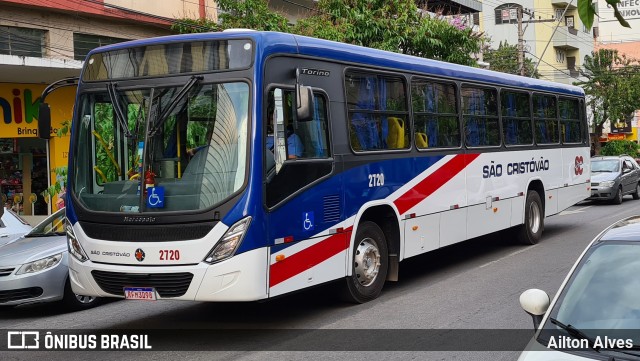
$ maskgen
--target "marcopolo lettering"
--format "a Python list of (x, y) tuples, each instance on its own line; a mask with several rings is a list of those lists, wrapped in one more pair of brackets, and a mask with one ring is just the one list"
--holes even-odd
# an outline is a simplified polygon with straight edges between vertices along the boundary
[[(17, 124), (22, 124), (24, 118), (24, 122), (28, 124), (32, 123), (34, 119), (38, 119), (40, 99), (39, 97), (33, 100), (33, 95), (30, 89), (24, 89), (23, 100), (20, 96), (22, 92), (18, 89), (13, 89), (12, 93), (14, 97), (10, 100), (0, 97), (0, 110), (2, 114), (2, 118), (5, 124), (9, 124), (13, 121)], [(22, 129), (18, 128), (18, 134), (31, 134), (35, 131), (25, 128)], [(37, 135), (37, 133), (33, 133), (33, 135)]]

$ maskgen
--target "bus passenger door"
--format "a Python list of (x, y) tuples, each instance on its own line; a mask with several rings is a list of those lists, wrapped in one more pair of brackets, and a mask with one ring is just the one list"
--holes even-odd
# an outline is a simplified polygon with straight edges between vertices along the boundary
[[(265, 134), (265, 197), (269, 215), (268, 240), (271, 247), (269, 285), (269, 295), (273, 296), (300, 289), (344, 276), (347, 233), (337, 231), (343, 212), (341, 185), (337, 177), (330, 177), (333, 171), (334, 163), (329, 145), (328, 97), (320, 92), (314, 92), (314, 114), (311, 120), (300, 121), (295, 118), (295, 99), (293, 89), (274, 88), (267, 95)], [(271, 159), (275, 152), (285, 152), (286, 156), (282, 166), (276, 173), (274, 163)], [(274, 136), (279, 130), (284, 132), (280, 137)], [(279, 143), (281, 149), (275, 149)]]

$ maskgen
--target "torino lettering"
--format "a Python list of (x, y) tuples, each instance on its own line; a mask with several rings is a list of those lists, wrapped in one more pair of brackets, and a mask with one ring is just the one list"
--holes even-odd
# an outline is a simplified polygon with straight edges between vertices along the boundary
[[(550, 161), (541, 157), (538, 161), (534, 158), (528, 161), (508, 163), (506, 166), (506, 174), (508, 175), (532, 173), (542, 171), (548, 171), (550, 168)], [(494, 164), (494, 160), (490, 162), (492, 164), (483, 166), (483, 178), (501, 177), (503, 174), (503, 164)]]

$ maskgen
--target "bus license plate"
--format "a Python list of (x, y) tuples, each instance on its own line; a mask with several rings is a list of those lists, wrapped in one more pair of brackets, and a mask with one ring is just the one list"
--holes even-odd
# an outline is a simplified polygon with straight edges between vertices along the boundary
[(125, 294), (125, 299), (136, 300), (157, 301), (156, 294), (154, 288), (134, 287), (127, 287), (123, 289)]

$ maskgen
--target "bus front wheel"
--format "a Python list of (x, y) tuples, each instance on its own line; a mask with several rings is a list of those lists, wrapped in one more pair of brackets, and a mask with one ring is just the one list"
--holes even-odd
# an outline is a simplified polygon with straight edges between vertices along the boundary
[(528, 190), (525, 206), (525, 215), (524, 224), (520, 226), (517, 234), (517, 238), (520, 243), (531, 245), (537, 244), (541, 238), (544, 227), (544, 213), (541, 199), (539, 193), (533, 190)]
[(378, 297), (384, 285), (387, 276), (388, 266), (388, 249), (384, 233), (376, 223), (369, 221), (361, 223), (358, 228), (355, 239), (353, 250), (353, 256), (351, 264), (351, 276), (347, 276), (344, 292), (344, 297), (347, 301), (357, 303), (365, 303)]

